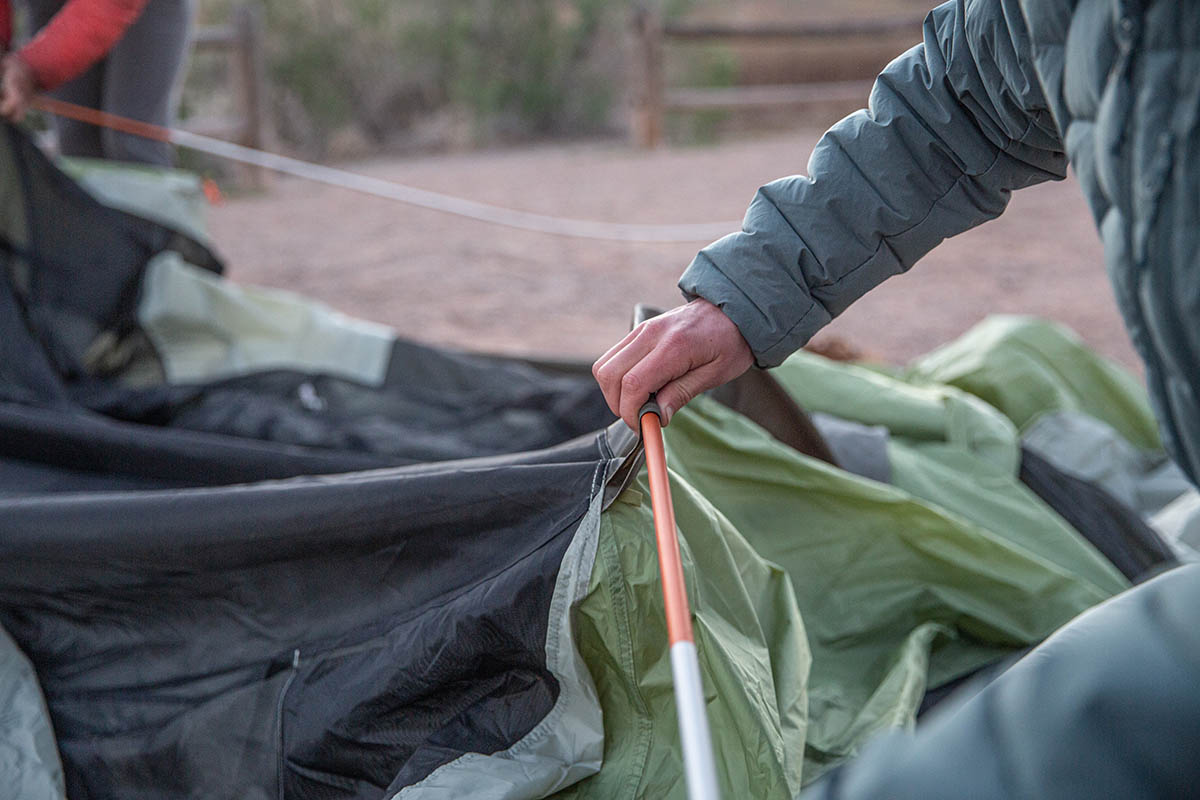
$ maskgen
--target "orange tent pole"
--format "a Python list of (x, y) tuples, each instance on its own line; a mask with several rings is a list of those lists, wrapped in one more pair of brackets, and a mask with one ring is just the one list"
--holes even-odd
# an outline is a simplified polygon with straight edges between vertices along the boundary
[(174, 143), (172, 130), (165, 127), (128, 118), (91, 108), (60, 100), (43, 94), (35, 97), (30, 106), (44, 112), (147, 139), (168, 143)]
[(639, 412), (650, 490), (664, 598), (674, 687), (689, 800), (718, 800), (719, 793), (710, 734), (677, 535), (662, 433), (661, 409), (652, 398)]

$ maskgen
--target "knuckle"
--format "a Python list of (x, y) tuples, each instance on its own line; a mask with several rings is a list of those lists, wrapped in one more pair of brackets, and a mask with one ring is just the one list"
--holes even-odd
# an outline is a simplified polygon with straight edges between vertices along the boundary
[(593, 373), (599, 383), (606, 388), (613, 386), (616, 382), (615, 366), (611, 363), (607, 363), (593, 368)]
[(627, 393), (634, 394), (642, 391), (643, 383), (640, 375), (632, 371), (625, 374), (621, 379), (620, 384), (623, 394)]
[(673, 327), (669, 319), (662, 317), (657, 317), (643, 323), (645, 334), (655, 341), (659, 341), (671, 331)]
[(671, 357), (678, 357), (686, 353), (689, 346), (689, 340), (685, 333), (677, 329), (672, 329), (665, 334), (661, 340), (661, 346), (666, 354)]
[(673, 408), (678, 408), (684, 406), (695, 396), (690, 390), (679, 385), (671, 394), (667, 402)]

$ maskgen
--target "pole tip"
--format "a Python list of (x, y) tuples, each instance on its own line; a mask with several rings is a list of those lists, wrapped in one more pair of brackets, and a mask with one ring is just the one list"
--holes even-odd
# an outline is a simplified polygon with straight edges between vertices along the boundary
[(665, 413), (662, 408), (658, 403), (654, 394), (651, 394), (649, 399), (641, 408), (638, 413), (638, 419), (640, 420), (647, 414), (651, 413), (658, 417), (660, 424), (664, 422), (665, 418)]

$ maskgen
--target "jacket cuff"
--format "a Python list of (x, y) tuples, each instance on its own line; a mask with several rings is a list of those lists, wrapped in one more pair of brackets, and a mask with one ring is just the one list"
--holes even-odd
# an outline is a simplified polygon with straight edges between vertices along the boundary
[(809, 294), (806, 287), (791, 285), (788, 291), (770, 292), (762, 297), (751, 297), (719, 267), (713, 256), (730, 247), (735, 239), (745, 234), (733, 234), (702, 250), (689, 265), (677, 285), (688, 300), (701, 297), (717, 306), (734, 322), (752, 350), (757, 365), (764, 368), (777, 366), (807, 342), (814, 334), (831, 321), (832, 317), (826, 308)]

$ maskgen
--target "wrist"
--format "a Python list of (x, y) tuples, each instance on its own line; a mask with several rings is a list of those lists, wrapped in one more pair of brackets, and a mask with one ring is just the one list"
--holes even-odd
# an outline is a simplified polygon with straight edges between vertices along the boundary
[(32, 42), (19, 50), (12, 51), (5, 57), (6, 61), (10, 59), (14, 69), (18, 69), (32, 92), (49, 91), (64, 82), (55, 78), (55, 63), (51, 58), (44, 56), (40, 48), (36, 49), (32, 46), (36, 43)]

